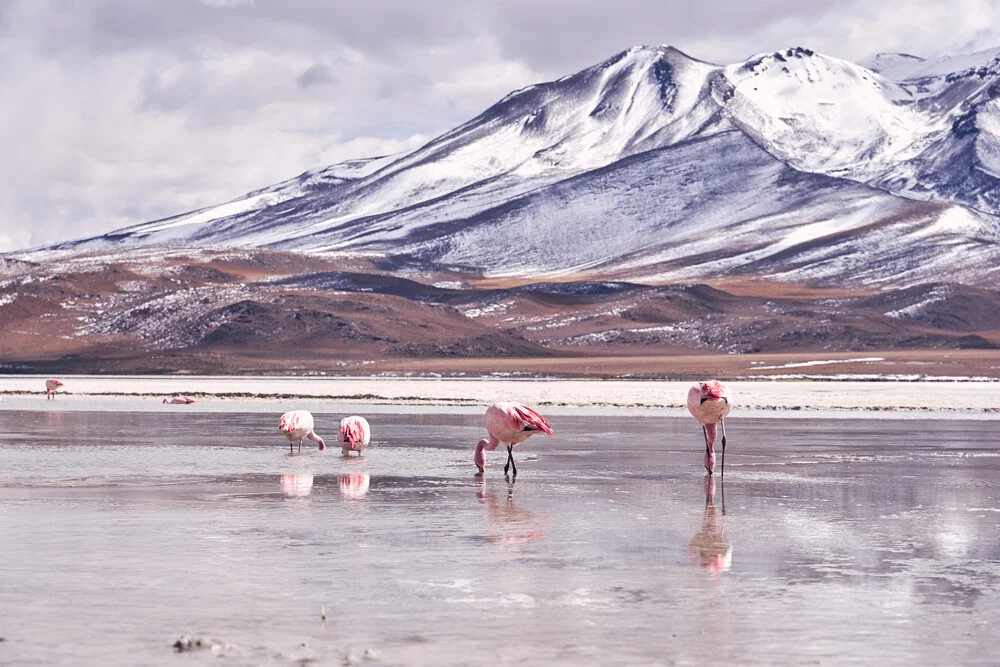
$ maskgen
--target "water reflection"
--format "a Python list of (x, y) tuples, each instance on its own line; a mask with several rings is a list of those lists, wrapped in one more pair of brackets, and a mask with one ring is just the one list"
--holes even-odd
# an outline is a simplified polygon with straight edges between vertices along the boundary
[(522, 544), (535, 541), (545, 536), (549, 520), (549, 516), (540, 516), (519, 506), (514, 500), (513, 495), (514, 486), (512, 482), (504, 485), (504, 492), (497, 486), (487, 484), (485, 476), (475, 476), (476, 498), (485, 506), (488, 531), (487, 540), (494, 543), (507, 544)]
[(304, 497), (310, 494), (313, 486), (314, 476), (312, 473), (284, 473), (280, 475), (280, 487), (283, 493), (289, 497)]
[(366, 473), (362, 474), (342, 474), (338, 477), (338, 481), (340, 492), (344, 497), (357, 499), (366, 495), (369, 489), (370, 481), (370, 475)]
[(705, 476), (704, 487), (706, 498), (706, 505), (701, 528), (691, 540), (688, 546), (688, 557), (692, 563), (714, 575), (730, 570), (732, 561), (732, 543), (724, 533), (725, 513), (725, 503), (723, 481), (719, 485), (722, 518), (720, 522), (715, 502), (716, 492), (716, 478), (709, 474)]

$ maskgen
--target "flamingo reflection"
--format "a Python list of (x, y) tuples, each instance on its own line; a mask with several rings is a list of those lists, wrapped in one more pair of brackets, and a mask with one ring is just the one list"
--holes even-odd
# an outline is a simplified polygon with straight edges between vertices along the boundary
[(285, 473), (280, 475), (280, 487), (282, 492), (289, 497), (304, 497), (310, 494), (313, 486), (314, 476), (312, 473)]
[(369, 490), (370, 478), (369, 474), (365, 473), (363, 474), (342, 474), (338, 477), (338, 481), (340, 492), (344, 497), (355, 499), (365, 496)]
[(490, 530), (486, 540), (494, 543), (511, 544), (523, 544), (537, 540), (545, 536), (548, 525), (548, 517), (538, 515), (517, 505), (513, 498), (513, 484), (506, 484), (507, 491), (506, 498), (501, 500), (499, 488), (487, 485), (484, 476), (477, 476), (475, 480), (477, 500), (486, 507), (487, 521)]
[(732, 559), (732, 544), (724, 532), (725, 505), (724, 498), (724, 489), (720, 483), (722, 521), (720, 525), (715, 504), (716, 480), (709, 472), (705, 478), (704, 486), (706, 497), (706, 506), (701, 529), (697, 532), (688, 545), (688, 557), (692, 563), (714, 575), (730, 570)]

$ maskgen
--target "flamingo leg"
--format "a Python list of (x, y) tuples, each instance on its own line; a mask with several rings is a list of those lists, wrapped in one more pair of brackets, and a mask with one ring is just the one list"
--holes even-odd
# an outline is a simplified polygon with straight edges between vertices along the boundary
[(512, 451), (513, 445), (508, 445), (508, 459), (504, 468), (505, 476), (508, 472), (508, 468), (513, 468), (513, 474), (516, 478), (517, 473), (516, 464), (515, 466)]
[(300, 439), (298, 443), (298, 453), (301, 453), (302, 439)]
[(722, 433), (721, 444), (722, 448), (721, 457), (721, 464), (720, 477), (724, 476), (724, 462), (726, 443), (726, 434), (725, 429), (724, 420), (720, 421)]
[[(707, 431), (707, 427), (703, 423), (703, 434), (705, 441), (706, 451), (706, 455), (710, 455), (711, 453)], [(707, 469), (709, 474), (712, 474), (712, 470), (706, 467), (706, 471)]]
[(291, 440), (290, 442), (290, 454), (294, 454), (294, 446)]

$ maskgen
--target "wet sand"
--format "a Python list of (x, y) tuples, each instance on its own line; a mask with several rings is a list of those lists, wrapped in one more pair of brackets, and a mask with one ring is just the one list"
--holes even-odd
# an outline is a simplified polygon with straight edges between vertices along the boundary
[[(365, 458), (345, 460), (334, 450), (290, 456), (272, 413), (239, 409), (122, 411), (76, 399), (74, 408), (0, 409), (0, 638), (0, 665), (332, 664), (415, 665), (501, 664), (627, 665), (742, 664), (995, 664), (995, 624), (1000, 615), (1000, 451), (993, 422), (962, 419), (731, 418), (725, 483), (705, 484), (697, 425), (688, 417), (606, 411), (600, 415), (552, 413), (557, 438), (532, 438), (518, 453), (519, 476), (513, 486), (504, 481), (500, 451), (491, 455), (485, 477), (475, 477), (471, 450), (482, 432), (480, 412), (366, 410), (375, 435)], [(178, 656), (171, 646), (182, 634), (219, 639), (217, 646)], [(319, 434), (332, 438), (340, 415), (316, 411)]]

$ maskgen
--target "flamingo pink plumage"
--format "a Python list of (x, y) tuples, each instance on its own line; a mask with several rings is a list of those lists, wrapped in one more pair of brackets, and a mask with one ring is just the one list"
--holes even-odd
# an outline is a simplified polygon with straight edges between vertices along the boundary
[(727, 391), (724, 385), (715, 379), (694, 384), (689, 390), (687, 401), (687, 406), (691, 414), (701, 423), (705, 439), (706, 449), (704, 464), (709, 473), (714, 473), (715, 455), (714, 447), (717, 435), (718, 425), (722, 427), (722, 457), (721, 474), (724, 475), (724, 456), (726, 444), (726, 437), (724, 419), (729, 413), (731, 408)]
[(360, 455), (370, 441), (370, 428), (369, 424), (365, 418), (358, 416), (350, 416), (341, 420), (338, 431), (338, 441), (342, 448), (342, 452), (344, 456), (348, 456), (351, 451), (357, 451)]
[(163, 398), (163, 404), (191, 404), (195, 403), (195, 399), (191, 398), (187, 396), (177, 396), (170, 399)]
[(61, 388), (64, 387), (64, 383), (60, 380), (56, 378), (51, 378), (46, 380), (45, 384), (47, 396), (47, 400), (54, 400), (55, 393)]
[(485, 415), (485, 422), (490, 438), (478, 441), (473, 461), (482, 474), (485, 469), (485, 461), (484, 450), (494, 451), (501, 442), (507, 444), (508, 458), (504, 468), (505, 475), (512, 466), (515, 478), (517, 471), (512, 452), (514, 447), (536, 433), (544, 433), (550, 436), (555, 435), (548, 421), (534, 410), (524, 405), (499, 401), (488, 408)]
[(291, 443), (297, 440), (299, 452), (301, 452), (302, 439), (308, 438), (319, 443), (319, 450), (323, 452), (326, 448), (324, 440), (314, 432), (314, 421), (311, 413), (305, 410), (297, 410), (284, 413), (280, 419), (279, 428), (288, 439), (290, 443), (290, 451), (294, 451)]

